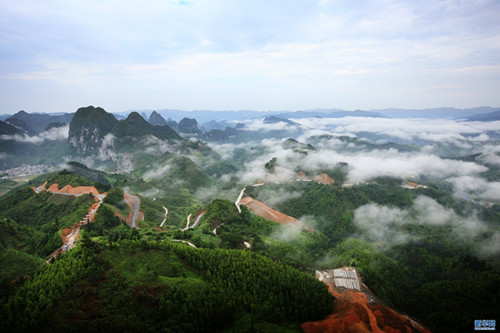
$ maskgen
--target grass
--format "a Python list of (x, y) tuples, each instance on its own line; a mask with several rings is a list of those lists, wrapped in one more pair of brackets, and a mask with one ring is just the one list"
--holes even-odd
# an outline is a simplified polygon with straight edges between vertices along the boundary
[(202, 272), (196, 270), (190, 266), (185, 264), (176, 254), (158, 250), (151, 250), (143, 252), (138, 252), (132, 249), (125, 249), (121, 248), (105, 252), (105, 257), (111, 264), (114, 270), (120, 273), (120, 275), (139, 284), (146, 284), (151, 286), (170, 285), (173, 283), (190, 284), (197, 286), (205, 283), (201, 277)]

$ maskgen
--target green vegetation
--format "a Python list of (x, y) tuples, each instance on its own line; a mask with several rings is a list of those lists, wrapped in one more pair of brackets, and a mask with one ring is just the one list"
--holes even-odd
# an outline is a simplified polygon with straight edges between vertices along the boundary
[(124, 120), (119, 122), (114, 126), (112, 130), (112, 134), (119, 138), (128, 136), (133, 137), (141, 137), (147, 135), (153, 135), (161, 139), (180, 139), (181, 137), (172, 129), (168, 125), (160, 126), (154, 126), (145, 121), (137, 112), (133, 112)]
[[(454, 223), (465, 222), (462, 228), (472, 228), (471, 215), (487, 230), (498, 230), (499, 204), (484, 205), (451, 195), (452, 185), (429, 175), (414, 181), (429, 186), (412, 190), (401, 187), (407, 180), (382, 176), (360, 185), (341, 187), (351, 169), (347, 163), (320, 164), (314, 169), (301, 170), (310, 178), (324, 172), (336, 182), (332, 185), (294, 181), (247, 188), (247, 194), (288, 215), (301, 219), (306, 227), (279, 224), (259, 217), (242, 205), (239, 213), (232, 199), (240, 185), (241, 167), (266, 155), (269, 160), (263, 167), (273, 173), (277, 164), (289, 161), (265, 146), (234, 149), (231, 160), (225, 160), (204, 143), (192, 138), (180, 141), (169, 128), (150, 125), (136, 112), (123, 121), (118, 121), (101, 109), (90, 107), (78, 112), (72, 128), (98, 129), (97, 140), (110, 132), (116, 137), (112, 143), (117, 160), (127, 153), (135, 170), (126, 175), (108, 174), (71, 161), (65, 170), (36, 177), (25, 186), (6, 180), (0, 181), (0, 190), (10, 190), (0, 201), (0, 299), (2, 328), (20, 331), (188, 331), (297, 331), (301, 322), (325, 317), (331, 311), (332, 299), (323, 284), (315, 281), (311, 274), (317, 269), (330, 269), (345, 265), (357, 267), (368, 287), (385, 303), (412, 316), (435, 332), (464, 331), (475, 318), (494, 318), (499, 307), (500, 261), (498, 255), (481, 252), (481, 240), (492, 239), (485, 230), (458, 239)], [(451, 222), (443, 225), (389, 222), (389, 228), (408, 237), (396, 240), (374, 239), (360, 224), (358, 208), (368, 205), (391, 212), (402, 212), (405, 220), (418, 221), (414, 201), (422, 194), (438, 203)], [(95, 199), (88, 195), (77, 197), (34, 192), (29, 186), (38, 186), (45, 182), (49, 185), (95, 186), (99, 191), (108, 193), (96, 216), (95, 222), (82, 227), (76, 249), (64, 253), (52, 265), (43, 264), (49, 254), (61, 245), (61, 230), (82, 219)], [(317, 143), (334, 138), (340, 150), (357, 152), (394, 149), (407, 152), (417, 151), (419, 147), (391, 143), (376, 144), (350, 137), (316, 137)], [(138, 221), (139, 230), (130, 228), (115, 217), (115, 211), (127, 217), (131, 210), (123, 199), (124, 190), (139, 195), (144, 219)], [(290, 161), (314, 154), (315, 146), (288, 139), (282, 145)], [(205, 208), (205, 213), (196, 227), (182, 232), (188, 215), (192, 214), (191, 221)], [(264, 137), (267, 133), (241, 131), (236, 140)], [(67, 143), (45, 143), (43, 149), (67, 151)], [(27, 145), (20, 152), (41, 161), (34, 147)], [(481, 175), (492, 180), (498, 179), (498, 170), (493, 168)], [(9, 141), (1, 152), (13, 151), (23, 144)], [(460, 160), (480, 162), (480, 155), (472, 155)], [(168, 208), (168, 215), (162, 229), (157, 228), (165, 218), (164, 207)], [(197, 249), (172, 241), (190, 241)], [(169, 143), (151, 139), (151, 135), (164, 139)]]
[(311, 276), (247, 251), (194, 249), (181, 244), (122, 240), (107, 246), (86, 239), (80, 248), (63, 255), (53, 264), (48, 266), (11, 296), (3, 301), (2, 321), (7, 329), (47, 331), (51, 332), (88, 330), (93, 331), (161, 331), (165, 329), (169, 332), (194, 331), (202, 332), (247, 325), (240, 320), (247, 314), (260, 325), (272, 327), (268, 323), (296, 327), (303, 321), (324, 318), (332, 309), (332, 297), (325, 286)]
[(118, 122), (112, 114), (108, 113), (103, 109), (99, 107), (87, 106), (89, 107), (83, 107), (78, 109), (72, 119), (70, 125), (69, 130), (69, 134), (70, 138), (76, 135), (85, 127), (98, 128), (103, 136), (109, 133)]

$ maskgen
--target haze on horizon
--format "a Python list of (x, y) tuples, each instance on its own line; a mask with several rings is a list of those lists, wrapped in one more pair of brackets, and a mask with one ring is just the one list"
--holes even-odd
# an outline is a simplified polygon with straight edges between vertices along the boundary
[(13, 113), (23, 109), (29, 112), (73, 112), (80, 106), (99, 105), (112, 112), (134, 109), (296, 110), (317, 108), (372, 109), (392, 107), (407, 108), (500, 106), (500, 67), (500, 2), (492, 0), (434, 1), (385, 0), (375, 1), (296, 0), (283, 2), (248, 1), (154, 0), (144, 3), (111, 0), (70, 2), (58, 0), (36, 1), (0, 1), (0, 114)]

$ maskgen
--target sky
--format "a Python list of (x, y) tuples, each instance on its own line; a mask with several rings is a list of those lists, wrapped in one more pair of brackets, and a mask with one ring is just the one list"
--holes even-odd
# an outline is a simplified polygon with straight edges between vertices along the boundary
[(0, 0), (0, 114), (13, 113), (22, 110), (29, 112), (73, 112), (81, 106), (100, 106), (113, 113), (132, 109), (297, 110), (320, 108), (360, 109), (457, 107), (500, 106), (500, 1), (496, 0), (407, 0), (356, 0), (270, 0), (148, 0), (139, 2), (127, 0), (46, 0), (42, 1)]

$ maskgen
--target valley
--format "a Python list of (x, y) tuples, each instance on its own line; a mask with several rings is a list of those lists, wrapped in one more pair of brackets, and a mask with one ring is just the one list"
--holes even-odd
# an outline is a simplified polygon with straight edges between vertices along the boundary
[(185, 332), (454, 332), (466, 330), (476, 318), (494, 318), (499, 309), (500, 259), (500, 159), (498, 121), (484, 122), (447, 119), (387, 118), (381, 114), (361, 113), (351, 116), (304, 112), (212, 121), (202, 124), (189, 117), (174, 120), (161, 112), (131, 112), (116, 116), (99, 107), (88, 106), (67, 115), (42, 118), (23, 112), (7, 119), (0, 128), (1, 153), (0, 246), (2, 326), (13, 332), (37, 331), (44, 332), (115, 330)]

